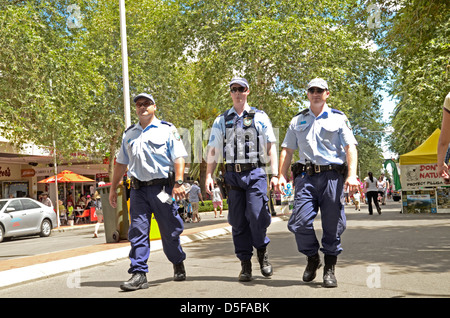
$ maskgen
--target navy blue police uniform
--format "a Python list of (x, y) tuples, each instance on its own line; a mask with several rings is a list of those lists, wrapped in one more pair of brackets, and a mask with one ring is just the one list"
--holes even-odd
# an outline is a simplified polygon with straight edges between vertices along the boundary
[[(269, 117), (263, 111), (252, 108), (246, 103), (243, 113), (240, 117), (233, 107), (217, 117), (213, 125), (208, 145), (221, 151), (226, 162), (225, 166), (226, 170), (224, 177), (228, 193), (228, 221), (232, 227), (232, 233), (236, 256), (243, 262), (248, 265), (253, 254), (253, 247), (258, 250), (258, 261), (262, 259), (270, 240), (267, 235), (267, 229), (271, 222), (271, 217), (268, 207), (267, 184), (266, 172), (263, 168), (267, 162), (267, 143), (272, 143), (276, 140)], [(263, 272), (264, 277), (271, 275), (271, 270)]]
[[(304, 281), (311, 281), (315, 276), (315, 270), (320, 266), (319, 249), (324, 253), (327, 266), (327, 256), (331, 263), (342, 251), (341, 236), (346, 227), (346, 220), (344, 208), (344, 198), (343, 189), (347, 172), (345, 147), (351, 144), (357, 144), (345, 114), (338, 110), (332, 109), (325, 103), (322, 112), (316, 117), (309, 108), (296, 115), (291, 121), (281, 147), (298, 150), (300, 158), (293, 166), (295, 192), (293, 212), (288, 222), (288, 229), (294, 233), (299, 252), (308, 256), (308, 267), (313, 256), (315, 265), (314, 274), (306, 275), (308, 268), (304, 275)], [(323, 232), (321, 243), (321, 247), (316, 237), (313, 222), (318, 212), (320, 207)]]
[(186, 256), (181, 246), (179, 237), (184, 228), (183, 222), (178, 213), (178, 205), (174, 202), (162, 202), (157, 196), (164, 191), (171, 197), (173, 183), (169, 183), (169, 176), (173, 171), (175, 159), (188, 156), (175, 126), (170, 123), (155, 118), (144, 130), (139, 123), (128, 128), (124, 134), (121, 148), (116, 162), (128, 165), (128, 175), (131, 179), (130, 204), (130, 215), (131, 219), (128, 236), (131, 246), (129, 256), (131, 263), (128, 273), (148, 272), (147, 262), (150, 252), (150, 245), (149, 236), (152, 212), (158, 224), (162, 240), (163, 250), (170, 262), (175, 265), (183, 262)]

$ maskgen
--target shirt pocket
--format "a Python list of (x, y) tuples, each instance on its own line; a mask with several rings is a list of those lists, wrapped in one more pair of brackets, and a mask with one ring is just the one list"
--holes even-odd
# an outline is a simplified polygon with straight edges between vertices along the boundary
[(340, 144), (339, 139), (339, 135), (340, 131), (339, 130), (339, 126), (334, 124), (331, 124), (321, 128), (319, 135), (321, 140), (323, 144), (328, 146), (337, 148)]
[(296, 125), (293, 129), (297, 138), (297, 142), (299, 142), (299, 143), (305, 140), (310, 141), (311, 141), (309, 134), (312, 123), (306, 123), (301, 123)]
[(161, 133), (159, 134), (154, 133), (148, 137), (148, 146), (152, 153), (159, 154), (163, 155), (167, 153), (167, 138), (166, 134)]

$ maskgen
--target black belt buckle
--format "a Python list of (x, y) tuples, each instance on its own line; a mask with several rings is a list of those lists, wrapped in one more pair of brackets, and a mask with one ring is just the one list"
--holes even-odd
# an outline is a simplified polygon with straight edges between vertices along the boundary
[(318, 174), (319, 172), (320, 174), (321, 170), (320, 165), (314, 165), (314, 173)]
[(242, 170), (241, 169), (241, 165), (239, 163), (235, 163), (234, 167), (236, 168), (234, 169), (236, 173), (237, 171), (239, 174)]

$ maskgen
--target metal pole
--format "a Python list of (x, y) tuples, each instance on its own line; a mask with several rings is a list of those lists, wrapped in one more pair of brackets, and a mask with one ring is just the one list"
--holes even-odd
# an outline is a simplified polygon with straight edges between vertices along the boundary
[(55, 184), (56, 192), (55, 190), (56, 196), (56, 203), (57, 221), (57, 226), (60, 227), (60, 220), (59, 201), (58, 189), (57, 174), (58, 174), (57, 169), (57, 163), (56, 150), (56, 146), (55, 139), (53, 139), (54, 163)]
[(125, 129), (131, 125), (130, 104), (129, 89), (128, 66), (127, 48), (126, 27), (125, 2), (125, 0), (119, 0), (120, 12), (120, 28), (121, 38), (122, 58), (123, 80), (123, 92), (124, 102), (125, 124)]

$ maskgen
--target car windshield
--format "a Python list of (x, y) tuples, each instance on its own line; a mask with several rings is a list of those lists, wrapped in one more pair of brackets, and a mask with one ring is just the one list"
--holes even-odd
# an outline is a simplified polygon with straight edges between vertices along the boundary
[(0, 212), (6, 204), (8, 202), (5, 200), (0, 200)]

